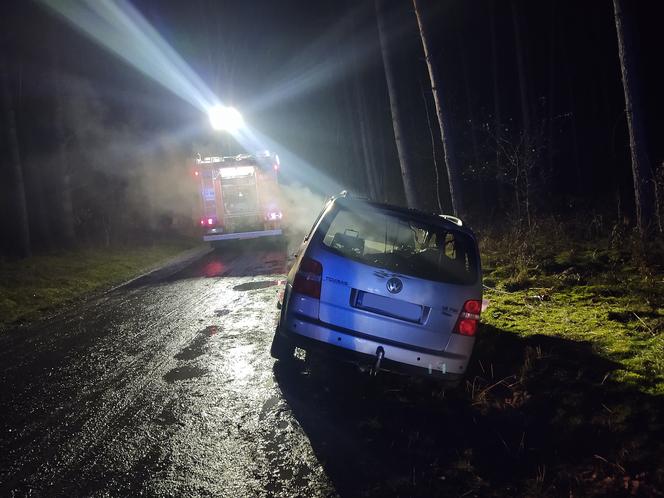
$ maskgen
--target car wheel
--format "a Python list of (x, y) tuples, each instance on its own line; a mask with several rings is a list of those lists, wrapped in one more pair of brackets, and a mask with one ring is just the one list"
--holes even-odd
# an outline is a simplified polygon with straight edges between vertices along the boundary
[(278, 327), (275, 332), (270, 351), (271, 356), (276, 359), (282, 361), (292, 361), (294, 358), (295, 345), (287, 338), (280, 333)]

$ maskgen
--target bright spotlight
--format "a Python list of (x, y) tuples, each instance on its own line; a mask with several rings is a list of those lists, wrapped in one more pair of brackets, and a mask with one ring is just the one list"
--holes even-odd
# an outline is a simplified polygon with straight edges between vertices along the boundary
[(244, 121), (241, 114), (234, 108), (220, 105), (217, 105), (209, 109), (208, 113), (211, 125), (213, 129), (222, 131), (235, 132), (244, 126)]

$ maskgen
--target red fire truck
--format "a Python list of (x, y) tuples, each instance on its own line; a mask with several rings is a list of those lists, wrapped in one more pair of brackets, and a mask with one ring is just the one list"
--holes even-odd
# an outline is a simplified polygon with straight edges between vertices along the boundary
[(193, 174), (199, 180), (200, 190), (201, 212), (200, 224), (203, 230), (203, 240), (213, 242), (236, 239), (248, 239), (262, 237), (277, 237), (282, 235), (282, 222), (283, 214), (280, 208), (278, 174), (280, 165), (278, 155), (266, 151), (251, 155), (239, 155), (231, 157), (196, 157)]

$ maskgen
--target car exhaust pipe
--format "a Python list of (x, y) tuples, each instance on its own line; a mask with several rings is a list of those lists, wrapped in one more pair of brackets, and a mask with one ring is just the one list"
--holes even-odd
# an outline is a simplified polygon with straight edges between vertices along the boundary
[(376, 376), (380, 368), (380, 365), (385, 353), (383, 347), (379, 346), (376, 351), (376, 362), (373, 369), (372, 374), (374, 376)]

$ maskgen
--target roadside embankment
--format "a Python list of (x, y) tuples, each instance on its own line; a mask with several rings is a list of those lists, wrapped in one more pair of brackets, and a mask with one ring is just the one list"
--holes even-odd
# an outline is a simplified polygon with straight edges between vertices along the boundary
[(182, 238), (146, 245), (85, 248), (41, 254), (22, 260), (6, 262), (0, 262), (0, 330), (43, 318), (59, 310), (66, 304), (94, 293), (101, 292), (156, 270), (196, 258), (210, 250), (207, 246), (202, 245), (196, 239)]

